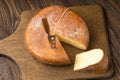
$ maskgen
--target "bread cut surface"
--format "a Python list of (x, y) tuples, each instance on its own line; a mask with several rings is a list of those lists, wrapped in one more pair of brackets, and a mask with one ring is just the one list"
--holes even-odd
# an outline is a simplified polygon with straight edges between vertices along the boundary
[[(62, 6), (52, 6), (45, 8), (39, 11), (30, 21), (26, 29), (25, 34), (25, 42), (28, 48), (31, 52), (34, 57), (42, 62), (49, 64), (58, 65), (67, 65), (71, 63), (71, 62), (65, 51), (60, 42), (61, 41), (62, 41), (69, 44), (73, 46), (84, 50), (87, 49), (89, 41), (89, 32), (85, 23), (81, 18), (81, 17), (74, 12), (67, 8)], [(50, 28), (50, 34), (55, 34), (56, 36), (56, 48), (54, 49), (52, 49), (48, 40), (48, 36), (44, 29), (42, 21), (43, 18), (47, 18)]]
[(104, 55), (103, 51), (100, 49), (94, 49), (86, 52), (80, 53), (76, 55), (75, 63), (74, 70), (77, 70), (85, 68), (92, 65), (96, 64), (101, 61)]
[(82, 72), (86, 72), (90, 73), (88, 72), (93, 73), (103, 73), (107, 71), (108, 69), (109, 63), (108, 62), (108, 58), (105, 56), (107, 56), (105, 52), (104, 54), (104, 51), (101, 49), (93, 49), (91, 50), (77, 54), (75, 59), (74, 70), (75, 71)]

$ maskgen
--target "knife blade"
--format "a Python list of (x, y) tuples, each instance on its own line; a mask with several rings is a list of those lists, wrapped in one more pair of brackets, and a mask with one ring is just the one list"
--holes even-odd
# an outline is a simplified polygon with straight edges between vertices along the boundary
[(43, 18), (42, 20), (45, 31), (47, 33), (49, 42), (50, 42), (51, 46), (51, 48), (56, 48), (56, 36), (55, 35), (51, 35), (50, 33), (50, 29), (49, 24), (47, 20), (47, 18)]

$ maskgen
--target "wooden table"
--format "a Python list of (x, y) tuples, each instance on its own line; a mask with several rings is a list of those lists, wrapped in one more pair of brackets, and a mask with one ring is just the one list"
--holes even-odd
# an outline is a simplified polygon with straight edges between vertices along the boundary
[[(47, 6), (56, 4), (68, 6), (85, 5), (93, 4), (97, 4), (101, 6), (102, 6), (103, 10), (105, 14), (106, 23), (107, 27), (108, 35), (110, 43), (110, 47), (112, 55), (113, 65), (114, 63), (115, 72), (113, 76), (111, 78), (107, 79), (98, 79), (101, 80), (120, 80), (120, 57), (119, 59), (120, 53), (120, 0), (0, 0), (0, 38), (1, 40), (13, 33), (16, 29), (18, 25), (20, 20), (20, 16), (22, 12), (26, 10), (37, 9), (42, 8)], [(19, 69), (17, 65), (14, 61), (7, 57), (2, 55), (0, 55), (0, 80), (20, 80), (21, 75), (20, 74)]]

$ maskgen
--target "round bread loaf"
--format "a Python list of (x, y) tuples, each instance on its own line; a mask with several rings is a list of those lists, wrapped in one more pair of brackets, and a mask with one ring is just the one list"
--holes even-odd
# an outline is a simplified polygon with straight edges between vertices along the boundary
[[(52, 6), (45, 8), (39, 11), (30, 21), (26, 29), (25, 34), (25, 42), (28, 48), (31, 52), (34, 57), (40, 61), (44, 63), (55, 65), (67, 65), (71, 63), (71, 62), (65, 51), (60, 42), (60, 41), (64, 42), (73, 46), (84, 50), (87, 49), (89, 41), (89, 32), (86, 24), (80, 16), (68, 8), (67, 8), (63, 6)], [(50, 34), (56, 35), (56, 48), (52, 49), (48, 39), (48, 35), (45, 31), (44, 26), (42, 22), (43, 17), (44, 18), (47, 18), (49, 24), (50, 30)]]

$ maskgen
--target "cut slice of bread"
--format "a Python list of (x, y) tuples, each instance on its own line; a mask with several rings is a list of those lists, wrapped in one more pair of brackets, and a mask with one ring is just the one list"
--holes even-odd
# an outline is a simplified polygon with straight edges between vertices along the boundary
[[(74, 67), (74, 71), (90, 71), (97, 72), (97, 73), (106, 71), (106, 70), (108, 66), (108, 60), (104, 58), (106, 58), (104, 54), (104, 51), (101, 49), (94, 49), (92, 50), (80, 53), (76, 55)], [(94, 71), (95, 70), (97, 71)]]

